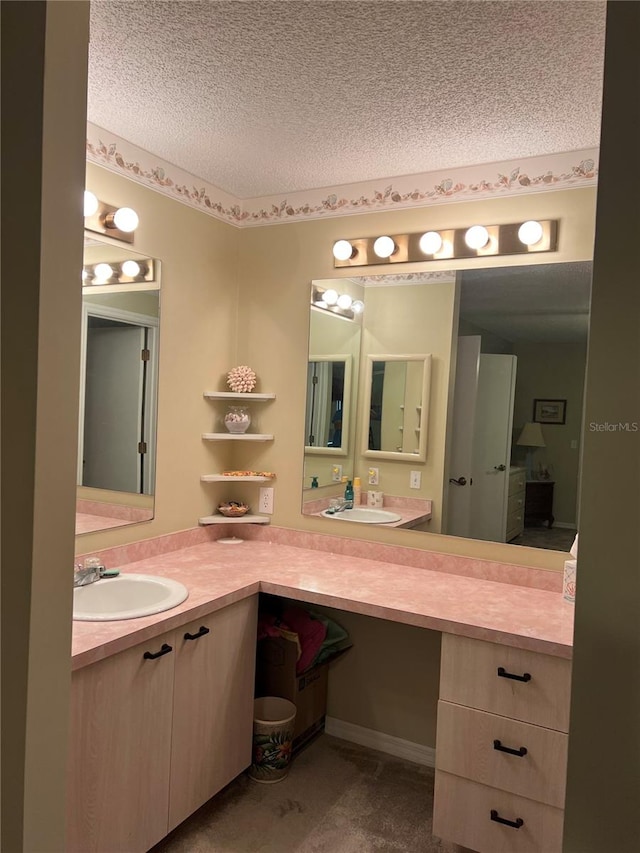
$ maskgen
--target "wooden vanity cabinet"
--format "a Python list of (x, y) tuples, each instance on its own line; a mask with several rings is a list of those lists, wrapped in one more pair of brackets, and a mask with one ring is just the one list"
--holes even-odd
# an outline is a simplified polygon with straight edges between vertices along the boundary
[(144, 853), (247, 767), (251, 760), (255, 653), (257, 618), (257, 596), (253, 596), (149, 641), (73, 672), (71, 698), (71, 747), (69, 764), (66, 853)]
[(251, 764), (257, 615), (257, 597), (253, 596), (229, 606), (203, 619), (189, 624), (176, 632), (176, 664), (173, 701), (173, 728), (171, 746), (171, 772), (168, 831), (174, 828)]
[[(174, 631), (78, 670), (72, 674), (70, 731), (70, 755), (68, 767), (67, 808), (67, 852), (72, 853), (128, 853), (147, 850), (166, 835), (170, 766), (170, 753), (175, 652)], [(156, 658), (144, 658), (145, 653), (156, 654), (165, 647), (172, 649)]]
[(434, 835), (482, 853), (561, 853), (568, 740), (570, 685), (570, 662), (561, 658), (467, 638), (445, 634), (442, 643), (440, 697), (438, 711), (433, 829)]

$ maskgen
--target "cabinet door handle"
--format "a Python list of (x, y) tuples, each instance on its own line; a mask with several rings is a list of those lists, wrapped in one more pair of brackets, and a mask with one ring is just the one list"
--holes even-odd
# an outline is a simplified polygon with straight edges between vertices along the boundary
[(502, 667), (498, 667), (497, 671), (497, 675), (500, 677), (506, 678), (523, 682), (527, 682), (531, 680), (532, 677), (530, 673), (526, 672), (522, 675), (520, 675), (509, 673)]
[(494, 749), (500, 751), (505, 752), (509, 754), (521, 757), (524, 757), (528, 752), (527, 748), (523, 747), (516, 749), (504, 746), (499, 739), (495, 739), (493, 742)]
[(522, 818), (518, 818), (514, 821), (513, 821), (500, 817), (497, 811), (492, 809), (490, 812), (490, 819), (501, 824), (517, 829), (521, 828), (524, 824), (524, 820)]
[(160, 650), (154, 653), (147, 651), (143, 654), (143, 659), (154, 660), (160, 657), (173, 651), (173, 647), (165, 643), (163, 643)]
[(184, 640), (195, 640), (209, 633), (210, 629), (204, 626), (201, 626), (196, 634), (192, 634), (188, 633), (188, 632), (184, 634)]

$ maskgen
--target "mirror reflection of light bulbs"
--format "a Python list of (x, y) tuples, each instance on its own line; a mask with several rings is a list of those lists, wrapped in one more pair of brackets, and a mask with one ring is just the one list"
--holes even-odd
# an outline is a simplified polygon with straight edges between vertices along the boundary
[(347, 294), (343, 294), (338, 297), (337, 302), (337, 306), (343, 310), (347, 310), (351, 307), (353, 300), (351, 296)]
[(541, 223), (532, 219), (523, 223), (518, 230), (518, 239), (524, 244), (528, 246), (534, 245), (540, 241), (543, 235), (543, 229)]
[(94, 283), (104, 283), (110, 279), (113, 275), (113, 269), (109, 264), (105, 263), (100, 263), (95, 266), (94, 271)]
[(87, 280), (88, 276), (88, 273), (85, 267), (82, 270), (82, 279), (83, 283)]
[(140, 273), (140, 265), (136, 261), (132, 260), (126, 260), (122, 265), (121, 269), (124, 274), (130, 277), (137, 277)]
[(89, 191), (85, 190), (84, 193), (84, 217), (88, 217), (92, 216), (97, 212), (99, 205), (98, 199), (95, 194)]
[(333, 255), (336, 260), (343, 261), (351, 259), (354, 254), (354, 249), (351, 243), (346, 240), (342, 239), (335, 242), (333, 246)]
[(430, 231), (423, 234), (419, 241), (420, 250), (425, 254), (432, 255), (439, 252), (442, 247), (443, 243), (441, 235), (438, 232)]
[(381, 236), (375, 240), (373, 248), (375, 254), (381, 258), (387, 258), (391, 256), (396, 249), (396, 245), (392, 238), (388, 236)]
[(468, 229), (465, 235), (465, 242), (469, 248), (476, 250), (483, 248), (489, 240), (489, 232), (484, 226), (476, 225)]
[(359, 314), (363, 313), (364, 309), (364, 303), (360, 300), (355, 300), (351, 305), (351, 309), (354, 314)]
[(335, 305), (338, 301), (339, 295), (336, 291), (332, 289), (328, 289), (322, 294), (324, 302), (328, 305)]
[(113, 216), (113, 221), (116, 228), (121, 231), (129, 233), (135, 230), (139, 223), (139, 218), (136, 212), (130, 208), (124, 207), (116, 210)]

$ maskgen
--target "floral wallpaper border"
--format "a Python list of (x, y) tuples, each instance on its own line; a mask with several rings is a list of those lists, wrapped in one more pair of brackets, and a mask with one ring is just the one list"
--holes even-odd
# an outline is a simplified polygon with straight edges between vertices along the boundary
[(420, 284), (434, 282), (450, 283), (455, 281), (456, 271), (443, 271), (420, 272), (392, 274), (354, 276), (349, 279), (365, 287), (385, 286), (400, 286), (410, 284)]
[(501, 163), (488, 164), (381, 180), (253, 199), (239, 199), (111, 133), (89, 123), (87, 127), (86, 151), (88, 160), (229, 223), (242, 227), (358, 214), (386, 210), (428, 206), (443, 203), (593, 185), (597, 183), (597, 148)]

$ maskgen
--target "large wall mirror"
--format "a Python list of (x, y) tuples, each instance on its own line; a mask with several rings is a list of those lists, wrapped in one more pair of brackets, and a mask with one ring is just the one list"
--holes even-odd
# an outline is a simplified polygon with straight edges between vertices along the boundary
[(81, 362), (76, 519), (76, 535), (151, 520), (154, 512), (160, 300), (160, 262), (125, 248), (85, 235), (81, 332)]
[[(474, 270), (354, 277), (312, 283), (312, 295), (320, 287), (349, 292), (364, 304), (364, 312), (351, 320), (334, 317), (325, 305), (323, 324), (312, 318), (322, 310), (312, 305), (310, 355), (330, 351), (334, 359), (342, 352), (352, 358), (351, 428), (354, 434), (340, 468), (331, 459), (322, 470), (306, 455), (302, 499), (302, 513), (316, 515), (345, 489), (341, 477), (361, 478), (363, 505), (373, 491), (383, 494), (384, 506), (393, 507), (403, 518), (392, 526), (406, 528), (409, 537), (431, 532), (567, 552), (576, 533), (581, 432), (592, 263), (580, 262)], [(339, 350), (334, 334), (323, 343), (323, 331), (340, 323), (349, 346)], [(418, 443), (422, 431), (427, 439), (423, 454)], [(422, 396), (414, 389), (427, 380)], [(349, 337), (344, 330), (349, 323), (354, 333)]]

